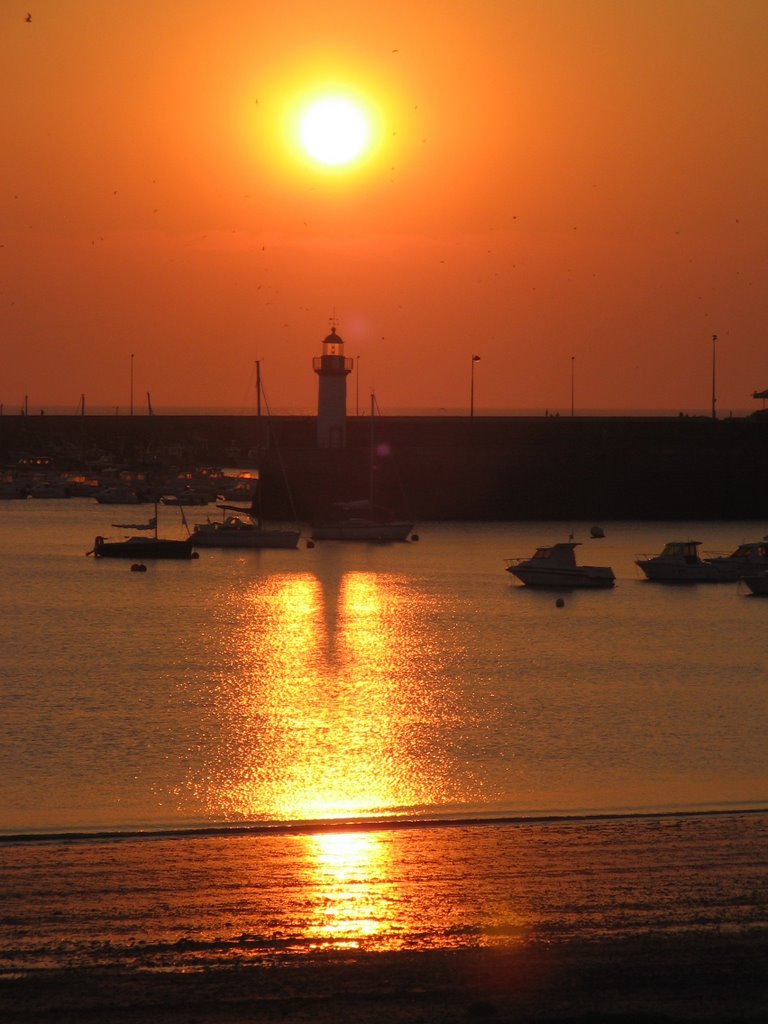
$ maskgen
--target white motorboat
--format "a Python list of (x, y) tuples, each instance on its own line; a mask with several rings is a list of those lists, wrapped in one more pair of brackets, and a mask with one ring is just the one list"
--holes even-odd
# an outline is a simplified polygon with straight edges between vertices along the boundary
[(727, 579), (719, 567), (703, 559), (699, 554), (700, 541), (689, 540), (668, 542), (660, 553), (653, 555), (641, 555), (636, 560), (636, 564), (649, 580), (661, 582), (721, 582)]
[(575, 547), (579, 546), (579, 542), (569, 541), (537, 548), (533, 556), (529, 558), (512, 558), (507, 560), (507, 571), (514, 575), (525, 585), (535, 587), (576, 588), (605, 588), (615, 586), (615, 575), (611, 567), (578, 565), (576, 561)]
[(742, 543), (731, 554), (711, 556), (705, 556), (704, 561), (717, 568), (723, 581), (736, 581), (745, 576), (756, 576), (768, 569), (768, 544), (764, 541)]

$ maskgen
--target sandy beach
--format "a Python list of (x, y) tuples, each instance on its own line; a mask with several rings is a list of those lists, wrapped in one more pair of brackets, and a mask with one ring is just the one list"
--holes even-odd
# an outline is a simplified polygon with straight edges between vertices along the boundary
[(385, 954), (335, 953), (241, 967), (189, 973), (153, 973), (140, 970), (61, 970), (0, 982), (0, 1011), (7, 1022), (155, 1021), (206, 1024), (260, 1020), (288, 1022), (390, 1022), (539, 1021), (644, 1021), (759, 1022), (768, 1015), (768, 932), (761, 930), (743, 935), (652, 936), (615, 942), (526, 945), (516, 948)]
[(651, 819), (477, 826), (295, 835), (8, 842), (0, 845), (0, 1021), (66, 1024), (85, 1021), (205, 1024), (248, 1021), (333, 1022), (598, 1021), (762, 1022), (768, 1019), (768, 946), (764, 813)]

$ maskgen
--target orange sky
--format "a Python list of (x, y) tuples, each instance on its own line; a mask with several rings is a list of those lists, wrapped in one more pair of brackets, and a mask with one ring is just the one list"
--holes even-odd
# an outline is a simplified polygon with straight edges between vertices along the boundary
[[(335, 309), (348, 356), (359, 357), (359, 393), (375, 388), (381, 410), (468, 410), (471, 356), (475, 353), (475, 410), (569, 410), (573, 361), (576, 409), (710, 409), (712, 334), (716, 332), (718, 411), (758, 408), (750, 392), (768, 386), (768, 224), (765, 177), (768, 164), (768, 4), (763, 0), (440, 0), (376, 2), (145, 0), (113, 4), (98, 0), (4, 0), (0, 10), (2, 160), (0, 164), (0, 399), (6, 412), (55, 406), (129, 407), (132, 352), (136, 403), (150, 390), (154, 408), (252, 406), (256, 359), (274, 411), (313, 412), (318, 384), (311, 366)], [(378, 111), (379, 143), (360, 166), (339, 172), (313, 166), (288, 144), (285, 119), (298, 101), (322, 83), (356, 92)]]

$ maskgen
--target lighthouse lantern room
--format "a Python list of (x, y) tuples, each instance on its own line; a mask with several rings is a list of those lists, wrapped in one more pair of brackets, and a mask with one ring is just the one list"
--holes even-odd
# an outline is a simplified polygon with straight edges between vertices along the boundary
[(322, 341), (322, 356), (313, 358), (313, 369), (318, 375), (318, 386), (317, 443), (318, 448), (344, 448), (346, 441), (346, 378), (353, 368), (353, 360), (344, 356), (344, 343), (333, 324), (330, 334)]

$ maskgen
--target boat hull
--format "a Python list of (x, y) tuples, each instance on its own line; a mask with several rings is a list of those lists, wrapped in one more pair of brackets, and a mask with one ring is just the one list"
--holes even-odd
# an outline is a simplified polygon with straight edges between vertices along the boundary
[(703, 582), (728, 582), (728, 576), (720, 571), (718, 567), (705, 563), (697, 563), (689, 564), (657, 561), (653, 559), (645, 560), (636, 560), (637, 565), (649, 580), (657, 582), (678, 582), (682, 583)]
[(100, 537), (96, 537), (93, 550), (94, 558), (144, 559), (188, 559), (193, 558), (192, 539), (169, 540), (150, 538), (133, 538), (123, 541), (107, 541)]
[(569, 589), (573, 588), (602, 589), (613, 587), (615, 583), (615, 577), (611, 569), (606, 567), (593, 567), (592, 571), (585, 571), (584, 567), (571, 571), (562, 569), (549, 571), (512, 566), (508, 570), (526, 586), (547, 588)]
[(747, 576), (742, 577), (743, 581), (754, 596), (768, 596), (768, 573), (762, 573), (758, 575)]
[(736, 582), (743, 577), (757, 577), (768, 569), (768, 561), (761, 559), (723, 559), (713, 558), (706, 561), (718, 571), (720, 580), (727, 582)]
[(364, 521), (342, 521), (317, 524), (312, 529), (311, 536), (312, 540), (329, 540), (375, 542), (381, 543), (407, 541), (413, 529), (414, 523), (380, 523)]

